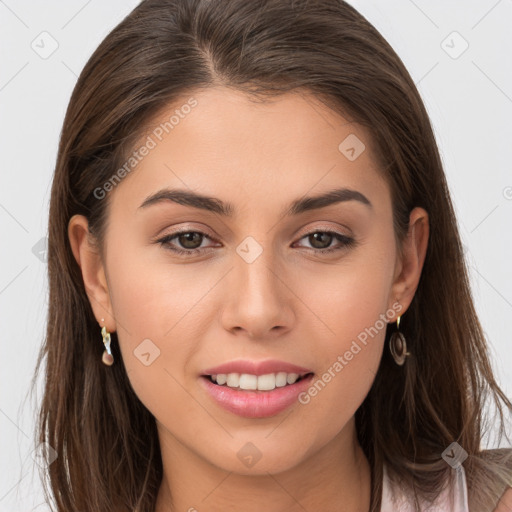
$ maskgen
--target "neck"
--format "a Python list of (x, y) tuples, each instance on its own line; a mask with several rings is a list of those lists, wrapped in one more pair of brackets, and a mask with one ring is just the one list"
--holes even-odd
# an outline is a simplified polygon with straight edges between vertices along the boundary
[(258, 512), (262, 510), (270, 512), (303, 512), (307, 510), (324, 510), (350, 512), (368, 512), (370, 508), (371, 472), (369, 463), (355, 436), (355, 429), (341, 432), (328, 444), (293, 468), (277, 473), (246, 475), (224, 470), (210, 463), (185, 446), (159, 426), (164, 471), (156, 505), (155, 512), (165, 512), (215, 510), (229, 510), (236, 502), (246, 512)]

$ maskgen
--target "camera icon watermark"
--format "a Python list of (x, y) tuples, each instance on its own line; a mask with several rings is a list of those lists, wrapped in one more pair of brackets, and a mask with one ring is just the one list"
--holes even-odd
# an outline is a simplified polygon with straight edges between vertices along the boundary
[(49, 58), (58, 48), (59, 44), (55, 38), (51, 34), (46, 31), (42, 31), (31, 43), (31, 47), (35, 53), (39, 54), (39, 57), (45, 60)]
[(32, 247), (31, 251), (41, 262), (46, 263), (47, 261), (47, 252), (48, 240), (46, 236), (42, 238)]
[(441, 43), (441, 48), (454, 60), (459, 58), (468, 48), (469, 44), (465, 38), (457, 31), (452, 31)]
[(441, 456), (452, 468), (456, 469), (461, 466), (463, 462), (468, 458), (468, 454), (457, 442), (453, 442), (444, 450)]
[(338, 149), (349, 161), (354, 161), (365, 151), (366, 147), (364, 143), (354, 134), (350, 134), (339, 144)]
[(246, 467), (251, 468), (262, 458), (262, 453), (252, 442), (248, 442), (237, 452), (237, 456), (240, 460)]
[(252, 236), (248, 236), (237, 246), (236, 251), (242, 258), (247, 263), (251, 263), (255, 261), (259, 257), (263, 251), (262, 247)]
[(40, 468), (45, 469), (49, 466), (58, 458), (58, 454), (56, 450), (52, 446), (45, 442), (40, 444), (30, 453), (31, 457), (36, 463)]
[(136, 357), (140, 360), (142, 364), (146, 366), (150, 366), (160, 355), (160, 349), (149, 339), (145, 339), (137, 346), (133, 352)]

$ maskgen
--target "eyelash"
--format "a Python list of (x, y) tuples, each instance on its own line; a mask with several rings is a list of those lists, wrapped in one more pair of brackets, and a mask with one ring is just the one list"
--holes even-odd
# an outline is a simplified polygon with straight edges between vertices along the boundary
[[(192, 256), (205, 250), (198, 248), (194, 249), (181, 249), (171, 245), (170, 241), (183, 234), (187, 234), (194, 233), (199, 234), (213, 241), (216, 241), (205, 233), (195, 230), (186, 230), (178, 231), (165, 236), (156, 242), (162, 246), (179, 255)], [(309, 250), (314, 252), (316, 254), (323, 254), (323, 255), (355, 246), (356, 242), (354, 239), (346, 236), (334, 231), (324, 230), (316, 230), (302, 236), (299, 240), (301, 240), (314, 234), (319, 233), (333, 235), (342, 245), (333, 247), (326, 249), (320, 249), (310, 248)]]

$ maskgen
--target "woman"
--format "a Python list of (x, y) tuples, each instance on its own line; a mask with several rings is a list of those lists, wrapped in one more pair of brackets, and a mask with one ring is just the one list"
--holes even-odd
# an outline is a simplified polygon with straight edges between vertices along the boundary
[(494, 380), (484, 335), (473, 304), (456, 221), (433, 132), (422, 101), (402, 62), (382, 36), (354, 9), (342, 1), (145, 0), (107, 36), (82, 71), (66, 112), (51, 195), (48, 251), (50, 294), (47, 338), (37, 366), (46, 361), (46, 389), (40, 413), (39, 437), (59, 453), (49, 467), (49, 484), (58, 511), (167, 511), (426, 510), (506, 510), (512, 500), (512, 450), (481, 450), (485, 430), (484, 401), (490, 395), (498, 409), (503, 433), (502, 401), (510, 413), (512, 405)]

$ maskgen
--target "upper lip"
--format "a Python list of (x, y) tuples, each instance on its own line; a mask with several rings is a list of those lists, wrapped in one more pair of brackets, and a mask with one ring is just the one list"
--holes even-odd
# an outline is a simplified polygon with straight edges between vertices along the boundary
[(310, 370), (284, 361), (274, 360), (265, 360), (261, 361), (247, 360), (235, 360), (213, 367), (205, 369), (202, 373), (202, 375), (213, 375), (235, 373), (244, 374), (250, 374), (258, 376), (267, 374), (283, 372), (290, 373), (295, 373), (303, 376), (309, 373), (314, 373)]

